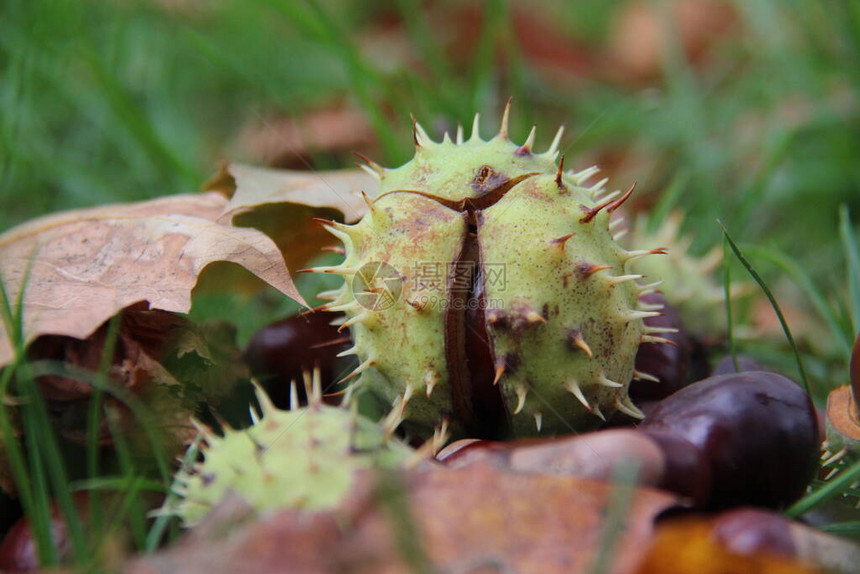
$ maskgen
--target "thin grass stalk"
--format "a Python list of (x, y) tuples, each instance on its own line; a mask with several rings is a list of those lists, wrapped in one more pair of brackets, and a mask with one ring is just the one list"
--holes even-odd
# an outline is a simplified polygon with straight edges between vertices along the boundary
[[(88, 411), (86, 445), (86, 457), (87, 475), (90, 479), (94, 479), (100, 475), (100, 452), (99, 429), (102, 418), (103, 393), (102, 388), (109, 384), (108, 375), (116, 347), (116, 343), (121, 322), (121, 315), (116, 315), (109, 323), (106, 336), (105, 343), (97, 373), (98, 384), (93, 387)], [(101, 497), (99, 491), (91, 491), (88, 496), (91, 528), (93, 532), (100, 533), (104, 532), (101, 511)]]
[(808, 380), (802, 359), (791, 331), (780, 307), (772, 293), (765, 282), (748, 261), (731, 237), (724, 225), (718, 220), (720, 227), (734, 254), (763, 291), (777, 316), (786, 337), (793, 352), (800, 376), (802, 384), (807, 393), (811, 395)]
[[(56, 554), (50, 527), (51, 522), (49, 498), (41, 465), (32, 444), (28, 445), (29, 453), (25, 455), (23, 446), (17, 439), (17, 433), (9, 416), (9, 407), (7, 400), (12, 382), (17, 378), (20, 365), (24, 359), (23, 344), (23, 294), (32, 264), (31, 257), (13, 308), (9, 298), (5, 282), (0, 275), (0, 316), (15, 353), (12, 363), (3, 369), (0, 381), (0, 428), (3, 434), (4, 443), (25, 515), (29, 519), (39, 561), (43, 564), (56, 564)], [(25, 429), (32, 422), (22, 414), (22, 425)]]
[(109, 409), (106, 413), (121, 471), (127, 480), (127, 486), (120, 508), (124, 510), (120, 515), (120, 520), (127, 514), (136, 546), (138, 548), (144, 548), (146, 544), (146, 533), (145, 514), (138, 496), (139, 492), (136, 482), (138, 473), (134, 463), (134, 456), (123, 432), (118, 426), (118, 413), (113, 409)]
[[(32, 415), (31, 405), (22, 405), (20, 410), (24, 440), (27, 450), (27, 459), (33, 495), (31, 514), (27, 515), (37, 547), (37, 554), (40, 566), (46, 567), (58, 565), (58, 555), (52, 531), (51, 492), (40, 452), (40, 446), (38, 437), (40, 433), (39, 422), (36, 416)], [(33, 393), (27, 391), (21, 383), (19, 373), (17, 385), (21, 400), (31, 403)]]
[(729, 247), (727, 239), (724, 236), (723, 243), (723, 277), (724, 299), (726, 317), (727, 335), (729, 350), (735, 372), (739, 373), (741, 370), (737, 355), (736, 342), (734, 336), (734, 331), (731, 290), (731, 259), (729, 256)]
[(35, 450), (30, 452), (30, 458), (44, 465), (45, 479), (51, 483), (51, 488), (46, 487), (46, 493), (52, 492), (65, 522), (74, 559), (79, 564), (88, 556), (88, 544), (77, 508), (72, 498), (66, 466), (58, 441), (45, 405), (32, 373), (26, 372), (18, 379), (18, 386), (27, 402), (21, 416), (25, 419), (27, 443)]

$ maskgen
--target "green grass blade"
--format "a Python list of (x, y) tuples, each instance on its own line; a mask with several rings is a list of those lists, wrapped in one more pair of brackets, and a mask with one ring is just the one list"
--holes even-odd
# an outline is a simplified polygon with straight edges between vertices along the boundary
[(804, 497), (786, 510), (786, 515), (793, 518), (797, 518), (822, 503), (841, 494), (855, 482), (860, 478), (860, 461), (858, 461), (840, 472), (837, 476), (830, 480), (822, 487)]
[[(40, 452), (41, 447), (39, 437), (44, 431), (40, 426), (37, 417), (32, 415), (32, 409), (29, 404), (20, 409), (25, 443), (28, 451), (29, 475), (32, 482), (32, 493), (33, 497), (31, 512), (28, 517), (34, 533), (40, 566), (55, 566), (58, 562), (57, 550), (53, 541), (51, 529), (52, 514), (51, 509), (51, 492)], [(23, 401), (31, 401), (31, 393), (21, 393)], [(22, 389), (19, 383), (19, 391)]]
[[(2, 437), (12, 476), (15, 482), (25, 515), (34, 517), (34, 537), (39, 555), (43, 554), (42, 548), (45, 544), (45, 529), (38, 521), (44, 519), (44, 514), (38, 511), (34, 484), (22, 446), (17, 438), (17, 431), (14, 427), (10, 413), (12, 408), (7, 401), (9, 389), (14, 379), (17, 368), (17, 359), (11, 364), (6, 366), (0, 374), (0, 433)], [(0, 275), (0, 315), (13, 348), (17, 348), (20, 344), (14, 337), (14, 333), (21, 330), (13, 325), (18, 321), (13, 317), (5, 283)]]
[(31, 479), (23, 449), (17, 438), (15, 429), (9, 414), (12, 408), (6, 404), (7, 391), (15, 373), (15, 365), (9, 365), (3, 369), (0, 379), (0, 430), (13, 479), (18, 490), (19, 499), (26, 515), (35, 514), (35, 502)]
[(169, 465), (169, 458), (164, 451), (157, 430), (158, 417), (142, 401), (126, 389), (113, 385), (102, 383), (97, 373), (93, 373), (88, 370), (52, 360), (38, 360), (31, 363), (27, 366), (34, 376), (47, 375), (62, 375), (74, 380), (88, 384), (103, 391), (125, 405), (137, 419), (152, 448), (160, 478), (166, 483), (170, 482), (171, 476)]
[[(44, 466), (44, 485), (45, 493), (53, 493), (54, 499), (63, 516), (70, 541), (72, 553), (77, 563), (82, 563), (89, 554), (88, 543), (78, 511), (71, 494), (65, 460), (63, 456), (45, 404), (32, 374), (23, 366), (19, 371), (18, 387), (27, 403), (21, 413), (25, 421), (25, 437), (30, 445), (30, 459)], [(36, 481), (40, 482), (40, 477), (35, 474)]]
[(775, 298), (765, 282), (749, 262), (733, 240), (722, 222), (718, 220), (719, 225), (734, 254), (759, 286), (769, 301), (778, 318), (784, 333), (793, 351), (802, 384), (807, 393), (810, 394), (810, 390), (805, 368), (794, 338), (782, 311)]
[[(92, 480), (100, 475), (100, 457), (101, 447), (99, 439), (99, 430), (102, 419), (103, 392), (101, 388), (108, 385), (107, 375), (114, 356), (121, 320), (121, 315), (116, 315), (109, 323), (104, 346), (97, 375), (100, 384), (94, 388), (89, 400), (86, 441), (86, 456), (87, 476)], [(90, 527), (93, 532), (103, 533), (102, 513), (100, 512), (101, 500), (98, 492), (94, 491), (89, 495)]]
[(735, 372), (740, 372), (741, 370), (737, 355), (736, 344), (734, 336), (734, 330), (731, 289), (731, 259), (729, 256), (729, 245), (727, 240), (724, 236), (723, 241), (723, 268), (724, 272), (723, 276), (724, 298), (726, 318), (727, 336), (729, 350)]
[(860, 521), (849, 521), (847, 522), (835, 523), (820, 525), (818, 528), (826, 532), (843, 536), (860, 537)]
[(134, 455), (125, 435), (119, 426), (119, 413), (113, 409), (107, 409), (106, 416), (114, 443), (114, 447), (119, 463), (120, 469), (127, 481), (127, 485), (124, 491), (119, 510), (115, 515), (119, 521), (128, 515), (133, 537), (138, 548), (144, 548), (146, 539), (145, 513), (141, 505), (137, 484), (138, 474), (134, 460)]
[[(3, 437), (13, 476), (19, 491), (23, 509), (30, 522), (40, 565), (55, 565), (58, 558), (51, 531), (52, 516), (51, 505), (51, 491), (42, 456), (42, 446), (40, 436), (50, 430), (33, 412), (33, 400), (26, 388), (26, 382), (30, 381), (27, 374), (23, 374), (21, 367), (24, 357), (23, 328), (23, 294), (28, 281), (34, 258), (30, 257), (29, 262), (21, 283), (14, 305), (10, 302), (5, 282), (0, 274), (0, 317), (15, 353), (13, 363), (4, 367), (0, 381), (0, 421)], [(17, 383), (17, 390), (24, 403), (19, 410), (24, 438), (29, 455), (25, 455), (22, 445), (18, 442), (5, 399), (13, 382)]]

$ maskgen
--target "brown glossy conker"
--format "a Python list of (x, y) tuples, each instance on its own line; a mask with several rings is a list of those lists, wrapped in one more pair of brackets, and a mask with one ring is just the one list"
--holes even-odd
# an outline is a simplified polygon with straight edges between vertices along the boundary
[(783, 507), (801, 496), (818, 468), (820, 438), (815, 409), (808, 395), (794, 382), (776, 373), (755, 371), (710, 377), (682, 389), (657, 404), (639, 428), (651, 431), (657, 430), (676, 434), (698, 447), (711, 470), (712, 490), (709, 506), (715, 508), (754, 505), (775, 508)]

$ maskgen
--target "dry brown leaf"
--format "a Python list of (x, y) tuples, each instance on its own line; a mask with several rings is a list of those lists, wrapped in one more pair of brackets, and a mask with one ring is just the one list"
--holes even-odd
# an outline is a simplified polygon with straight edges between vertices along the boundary
[[(545, 574), (589, 572), (606, 533), (606, 517), (614, 487), (608, 483), (567, 476), (532, 475), (501, 472), (481, 463), (460, 470), (440, 469), (407, 472), (400, 476), (400, 487), (380, 489), (379, 476), (364, 475), (350, 500), (335, 513), (306, 513), (287, 510), (237, 527), (235, 519), (204, 523), (185, 544), (136, 562), (127, 571), (137, 574), (174, 571), (213, 574), (242, 571), (265, 573), (273, 572), (390, 574), (421, 571), (436, 572), (540, 572)], [(611, 573), (622, 574), (632, 572), (648, 548), (656, 515), (677, 503), (670, 494), (640, 487), (624, 513), (628, 523), (614, 541)], [(430, 562), (424, 570), (415, 567), (423, 554)]]
[[(217, 221), (227, 207), (228, 201), (221, 193), (180, 195), (130, 204), (114, 205), (64, 212), (31, 221), (0, 235), (0, 276), (12, 301), (24, 287), (23, 339), (25, 344), (44, 334), (63, 335), (83, 339), (119, 310), (144, 300), (154, 309), (186, 313), (191, 307), (191, 292), (201, 271), (211, 263), (221, 261), (237, 263), (292, 298), (306, 305), (292, 282), (281, 253), (272, 240), (258, 230), (234, 227)], [(0, 325), (0, 366), (9, 363), (14, 353), (9, 335)], [(28, 267), (32, 270), (23, 286)]]
[(314, 172), (270, 169), (231, 163), (226, 170), (235, 179), (236, 189), (220, 220), (226, 223), (232, 221), (239, 215), (268, 204), (294, 204), (318, 208), (332, 208), (341, 212), (347, 224), (356, 221), (366, 212), (366, 205), (360, 195), (361, 190), (374, 198), (379, 183), (362, 169), (351, 169)]
[(280, 247), (289, 269), (296, 270), (307, 266), (312, 258), (319, 255), (323, 247), (340, 243), (316, 222), (312, 218), (342, 219), (349, 223), (356, 221), (365, 213), (367, 207), (360, 194), (362, 190), (370, 197), (376, 196), (378, 185), (376, 179), (360, 169), (313, 172), (271, 169), (229, 163), (210, 184), (214, 188), (232, 193), (232, 198), (219, 221), (241, 227), (252, 227), (266, 233)]

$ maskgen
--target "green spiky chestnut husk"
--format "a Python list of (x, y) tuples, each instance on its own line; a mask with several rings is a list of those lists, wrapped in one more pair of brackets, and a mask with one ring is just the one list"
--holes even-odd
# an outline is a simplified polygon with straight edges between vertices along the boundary
[[(358, 472), (369, 468), (395, 468), (416, 458), (416, 451), (387, 434), (382, 426), (348, 409), (322, 404), (318, 381), (308, 406), (283, 410), (277, 409), (261, 389), (256, 390), (261, 413), (252, 410), (253, 426), (240, 430), (226, 429), (223, 435), (216, 435), (198, 424), (203, 440), (202, 447), (203, 461), (181, 469), (175, 477), (174, 491), (178, 498), (164, 506), (163, 512), (180, 517), (185, 527), (195, 526), (233, 491), (259, 513), (289, 508), (313, 511), (334, 508), (350, 490)], [(299, 404), (294, 386), (292, 404)]]
[[(636, 352), (642, 341), (661, 341), (658, 330), (643, 325), (643, 318), (656, 315), (660, 310), (639, 305), (638, 298), (654, 287), (638, 283), (642, 276), (630, 273), (630, 262), (652, 251), (623, 249), (614, 239), (610, 216), (631, 193), (606, 192), (605, 180), (584, 188), (597, 169), (569, 172), (557, 161), (561, 129), (547, 152), (533, 152), (534, 128), (525, 143), (518, 146), (507, 137), (507, 109), (498, 135), (487, 141), (480, 138), (478, 116), (467, 141), (459, 128), (455, 140), (432, 141), (418, 123), (414, 123), (415, 156), (408, 164), (390, 170), (369, 162), (368, 170), (377, 176), (381, 185), (365, 216), (353, 226), (332, 222), (325, 227), (345, 244), (345, 260), (337, 266), (312, 270), (344, 276), (341, 289), (319, 295), (331, 301), (325, 308), (344, 312), (360, 364), (352, 376), (359, 376), (353, 390), (369, 390), (394, 406), (387, 425), (405, 424), (408, 432), (427, 436), (442, 420), (450, 421), (454, 434), (500, 438), (578, 431), (598, 426), (605, 416), (619, 410), (635, 417), (643, 417), (627, 396)], [(379, 262), (386, 263), (386, 273), (374, 278)], [(367, 304), (375, 294), (386, 304)]]

